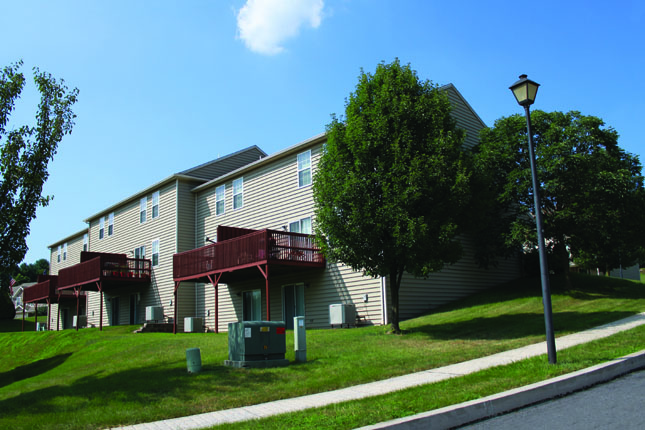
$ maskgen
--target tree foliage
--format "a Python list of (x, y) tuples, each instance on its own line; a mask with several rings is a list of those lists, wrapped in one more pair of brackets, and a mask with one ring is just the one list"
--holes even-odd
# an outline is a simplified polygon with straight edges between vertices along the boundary
[(20, 264), (16, 271), (17, 275), (13, 276), (17, 284), (28, 282), (37, 282), (38, 275), (49, 274), (49, 262), (45, 259), (40, 259), (30, 264), (24, 263)]
[[(549, 267), (568, 272), (570, 258), (583, 265), (607, 270), (636, 263), (645, 242), (644, 228), (645, 202), (641, 166), (637, 157), (626, 152), (618, 146), (618, 133), (596, 117), (582, 115), (578, 112), (546, 112), (535, 110), (531, 115), (536, 151), (538, 177), (541, 184), (541, 204), (544, 222), (544, 233), (552, 259)], [(482, 232), (481, 239), (507, 247), (522, 246), (527, 250), (534, 250), (538, 246), (534, 217), (535, 211), (531, 181), (525, 118), (519, 114), (497, 120), (494, 127), (483, 130), (476, 160), (477, 171), (488, 185), (488, 193), (495, 198), (491, 199), (488, 214), (497, 221), (487, 232)], [(498, 233), (502, 239), (496, 242), (490, 236)]]
[(313, 191), (316, 217), (315, 230), (327, 258), (343, 263), (370, 276), (389, 276), (391, 299), (392, 332), (400, 332), (398, 298), (402, 274), (407, 271), (418, 277), (424, 277), (459, 259), (462, 247), (454, 239), (460, 230), (460, 217), (469, 197), (469, 175), (463, 145), (464, 135), (450, 115), (451, 106), (446, 94), (428, 81), (421, 82), (409, 65), (403, 66), (397, 60), (390, 64), (379, 63), (373, 75), (362, 71), (356, 88), (346, 103), (344, 120), (332, 115), (332, 121), (327, 127), (327, 143), (314, 178)]
[(35, 126), (24, 125), (9, 129), (7, 125), (12, 112), (25, 84), (25, 76), (19, 72), (22, 61), (4, 68), (0, 73), (0, 167), (2, 174), (0, 185), (0, 273), (6, 274), (22, 260), (27, 250), (26, 240), (31, 222), (35, 217), (37, 207), (48, 205), (51, 197), (42, 195), (43, 184), (48, 178), (48, 164), (53, 158), (58, 146), (64, 135), (71, 133), (75, 116), (71, 109), (73, 104), (77, 101), (78, 89), (68, 90), (63, 80), (58, 81), (49, 74), (33, 68), (34, 80), (40, 94), (40, 102), (37, 109)]

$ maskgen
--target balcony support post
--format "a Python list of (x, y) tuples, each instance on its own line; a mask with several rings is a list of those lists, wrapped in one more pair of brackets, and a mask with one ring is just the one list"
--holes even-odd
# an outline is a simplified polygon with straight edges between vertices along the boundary
[[(24, 332), (25, 313), (25, 311), (26, 304), (23, 300), (22, 305), (23, 309), (22, 310), (22, 332)], [(24, 289), (23, 291), (23, 298), (24, 296)]]
[(218, 286), (219, 280), (220, 280), (223, 273), (216, 273), (218, 274), (214, 274), (214, 278), (213, 279), (213, 275), (207, 275), (207, 277), (210, 282), (214, 287), (215, 295), (214, 299), (215, 307), (215, 333), (219, 333), (218, 324)]
[(35, 302), (35, 326), (34, 330), (37, 331), (38, 323), (38, 302)]
[(60, 302), (61, 304), (60, 296), (60, 292), (59, 295), (59, 302), (57, 312), (57, 331), (60, 331)]
[(76, 308), (76, 318), (77, 316), (76, 325), (76, 331), (78, 331), (79, 327), (80, 317), (79, 313), (80, 303), (80, 291), (81, 287), (77, 288), (79, 289), (74, 288), (74, 293), (76, 296), (77, 305)]
[(262, 265), (255, 266), (260, 270), (265, 279), (266, 301), (266, 313), (267, 321), (271, 321), (270, 314), (270, 308), (269, 285), (269, 265), (267, 262), (263, 271)]
[(47, 318), (47, 328), (48, 332), (50, 330), (49, 326), (51, 321), (51, 299), (49, 298), (47, 298), (48, 309)]
[(177, 307), (178, 289), (180, 285), (180, 280), (179, 282), (175, 282), (174, 293), (174, 308), (173, 329), (173, 334), (177, 334)]
[(100, 293), (100, 331), (102, 331), (103, 311), (103, 303), (104, 297), (102, 287), (102, 281), (98, 281), (96, 282), (97, 288)]

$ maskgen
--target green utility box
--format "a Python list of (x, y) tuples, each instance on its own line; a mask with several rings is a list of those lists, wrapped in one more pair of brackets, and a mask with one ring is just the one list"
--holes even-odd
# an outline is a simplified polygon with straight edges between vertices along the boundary
[(224, 362), (225, 365), (233, 367), (275, 367), (288, 365), (289, 361), (285, 359), (286, 347), (286, 327), (284, 322), (262, 321), (243, 321), (229, 324), (228, 328), (229, 342), (229, 359)]

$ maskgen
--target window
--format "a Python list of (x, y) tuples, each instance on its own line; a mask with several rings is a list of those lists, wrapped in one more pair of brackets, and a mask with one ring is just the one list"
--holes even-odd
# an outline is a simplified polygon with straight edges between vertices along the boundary
[(159, 239), (152, 241), (152, 266), (154, 267), (159, 265)]
[(147, 198), (148, 197), (144, 197), (140, 199), (140, 223), (145, 223), (146, 221)]
[(103, 239), (104, 235), (105, 222), (105, 218), (103, 217), (101, 217), (99, 221), (99, 239)]
[(83, 237), (83, 251), (88, 251), (89, 240), (88, 235), (86, 232)]
[(298, 183), (300, 187), (311, 185), (312, 180), (311, 173), (311, 152), (309, 149), (308, 151), (298, 154), (297, 158), (298, 178)]
[(297, 221), (291, 222), (289, 225), (289, 231), (291, 232), (308, 234), (312, 234), (311, 227), (311, 217), (307, 217)]
[(225, 191), (226, 187), (225, 185), (221, 185), (216, 188), (216, 215), (220, 215), (225, 213)]
[(243, 207), (243, 177), (237, 179), (233, 181), (233, 210), (238, 209)]
[(158, 218), (159, 214), (159, 191), (157, 191), (152, 194), (152, 219)]
[[(142, 247), (135, 248), (134, 251), (134, 258), (137, 259), (145, 259), (145, 246), (140, 246)], [(135, 264), (135, 266), (137, 270), (137, 275), (141, 276), (143, 271), (141, 270), (145, 268), (145, 264), (146, 263), (137, 261)]]
[(114, 214), (113, 212), (109, 214), (108, 221), (108, 236), (112, 236), (114, 231)]
[(63, 248), (63, 261), (66, 261), (67, 253), (67, 243), (64, 243)]
[(145, 259), (145, 246), (142, 246), (134, 249), (134, 255), (135, 259)]
[(261, 290), (255, 290), (251, 291), (247, 291), (243, 292), (243, 321), (261, 321)]
[(59, 245), (57, 249), (57, 262), (60, 263), (61, 261), (61, 245)]

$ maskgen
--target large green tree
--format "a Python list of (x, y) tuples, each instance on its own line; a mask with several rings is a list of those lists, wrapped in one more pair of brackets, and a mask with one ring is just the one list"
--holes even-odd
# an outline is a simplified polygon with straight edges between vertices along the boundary
[[(35, 126), (24, 125), (10, 128), (6, 125), (25, 84), (25, 76), (19, 72), (22, 61), (3, 68), (0, 74), (0, 169), (2, 173), (2, 179), (0, 183), (0, 273), (7, 274), (21, 262), (27, 250), (26, 238), (29, 232), (29, 226), (39, 206), (47, 206), (51, 197), (42, 195), (43, 184), (48, 178), (48, 164), (52, 159), (63, 136), (71, 132), (75, 116), (71, 108), (77, 100), (78, 89), (68, 90), (63, 80), (58, 81), (49, 74), (34, 68), (34, 81), (40, 94), (40, 102), (37, 109)], [(7, 294), (8, 286), (3, 284), (1, 294)]]
[(345, 107), (345, 117), (340, 119), (333, 115), (332, 121), (327, 127), (327, 143), (314, 178), (313, 190), (316, 216), (315, 231), (326, 255), (331, 261), (339, 261), (370, 276), (387, 276), (389, 280), (392, 331), (399, 334), (399, 289), (404, 271), (423, 278), (460, 258), (461, 247), (455, 236), (460, 232), (460, 218), (470, 196), (466, 155), (462, 149), (464, 134), (456, 125), (450, 114), (451, 106), (446, 94), (428, 81), (421, 81), (409, 65), (402, 66), (397, 60), (390, 64), (379, 63), (374, 74), (361, 72), (355, 91), (351, 93)]
[[(626, 152), (618, 146), (618, 133), (597, 117), (582, 115), (578, 112), (544, 112), (536, 109), (531, 115), (536, 151), (538, 178), (541, 183), (541, 206), (544, 222), (544, 234), (551, 257), (550, 268), (568, 273), (570, 258), (584, 265), (605, 270), (637, 263), (645, 241), (645, 195), (640, 163), (637, 157)], [(537, 249), (537, 237), (534, 218), (535, 211), (528, 155), (525, 117), (520, 114), (496, 120), (494, 127), (483, 130), (475, 163), (490, 196), (487, 217), (495, 220), (494, 224), (479, 236), (491, 244), (501, 244), (512, 247), (522, 246), (529, 251)], [(497, 240), (491, 236), (500, 233), (503, 240)]]

